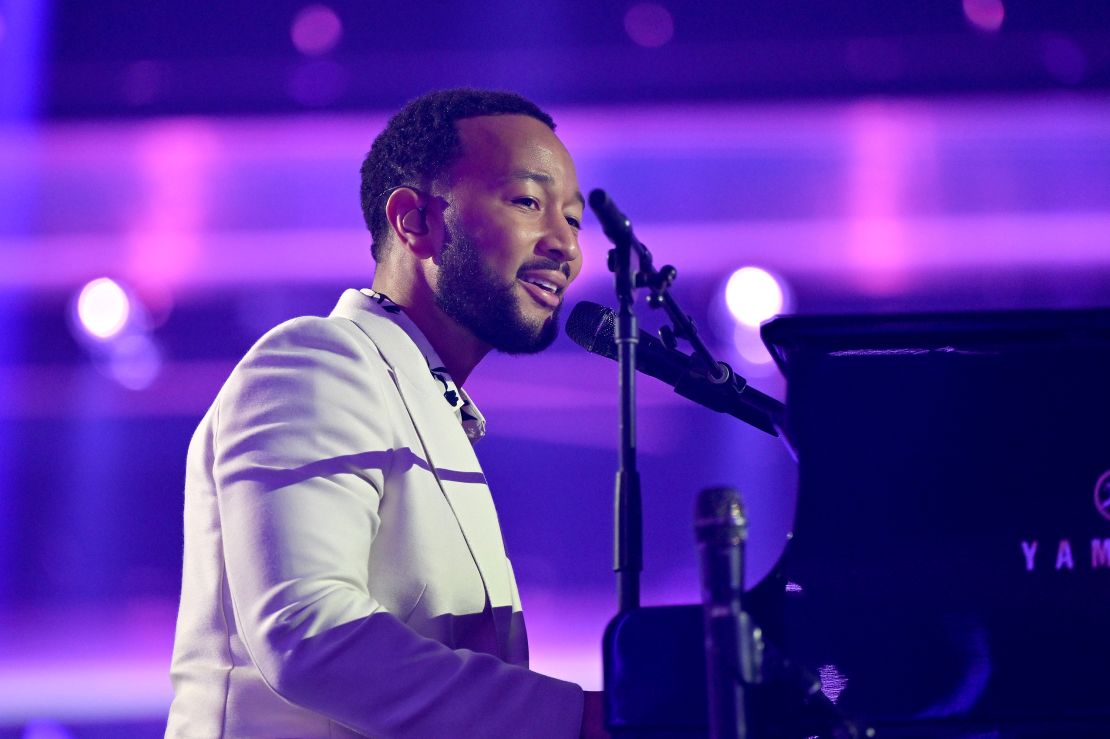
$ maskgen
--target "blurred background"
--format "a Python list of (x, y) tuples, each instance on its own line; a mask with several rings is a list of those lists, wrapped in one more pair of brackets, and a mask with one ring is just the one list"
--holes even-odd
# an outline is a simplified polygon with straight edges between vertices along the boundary
[[(673, 293), (698, 322), (711, 347), (760, 389), (782, 398), (784, 385), (758, 339), (758, 324), (777, 313), (862, 313), (1110, 306), (1110, 7), (1104, 3), (1015, 0), (612, 2), (355, 3), (0, 0), (0, 737), (160, 737), (171, 694), (168, 671), (180, 574), (184, 454), (193, 429), (238, 358), (268, 328), (293, 315), (329, 313), (343, 288), (369, 286), (373, 267), (358, 204), (358, 165), (392, 110), (430, 88), (463, 85), (514, 89), (549, 109), (578, 166), (582, 188), (607, 188), (657, 259), (679, 269)], [(600, 686), (600, 635), (617, 604), (611, 566), (611, 514), (617, 438), (616, 365), (562, 340), (537, 358), (490, 357), (467, 386), (490, 422), (478, 452), (491, 483), (528, 612), (535, 668), (596, 688)], [(749, 584), (775, 565), (791, 529), (796, 471), (782, 444), (733, 420), (693, 406), (652, 379), (640, 382), (640, 433), (645, 515), (645, 603), (687, 603), (699, 600), (691, 510), (698, 489), (722, 482), (740, 487), (750, 511)], [(614, 303), (604, 238), (590, 217), (582, 238), (587, 264), (572, 299)], [(648, 329), (660, 323), (641, 300), (640, 319)]]

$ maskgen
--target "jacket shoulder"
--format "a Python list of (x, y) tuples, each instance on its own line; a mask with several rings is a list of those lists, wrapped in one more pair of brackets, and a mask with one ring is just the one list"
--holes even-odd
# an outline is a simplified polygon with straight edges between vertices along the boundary
[(337, 316), (303, 316), (288, 320), (274, 327), (257, 340), (245, 356), (245, 360), (256, 354), (295, 348), (308, 351), (320, 351), (362, 358), (367, 355), (378, 356), (374, 340), (349, 319)]

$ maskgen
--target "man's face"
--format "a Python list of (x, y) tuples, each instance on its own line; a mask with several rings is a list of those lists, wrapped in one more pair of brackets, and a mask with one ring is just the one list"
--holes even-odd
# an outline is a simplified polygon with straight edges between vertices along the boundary
[(557, 317), (566, 288), (582, 268), (577, 237), (584, 207), (572, 160), (562, 144), (544, 123), (524, 115), (472, 117), (457, 122), (463, 153), (447, 174), (443, 196), (448, 203), (444, 213), (446, 236), (438, 262), (438, 277), (434, 286), (436, 302), (443, 311), (492, 348), (509, 353), (529, 353), (543, 350), (555, 340), (558, 329)]

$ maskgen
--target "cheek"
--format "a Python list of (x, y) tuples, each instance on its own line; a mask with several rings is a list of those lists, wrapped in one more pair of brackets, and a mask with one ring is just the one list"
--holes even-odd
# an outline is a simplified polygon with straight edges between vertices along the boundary
[(514, 278), (521, 264), (521, 255), (504, 236), (503, 234), (495, 229), (477, 230), (471, 234), (476, 255), (484, 262), (486, 268), (491, 272), (505, 278)]
[(580, 246), (579, 245), (578, 254), (578, 258), (570, 262), (569, 261), (570, 273), (570, 279), (572, 282), (576, 280), (582, 271), (585, 255)]
[(524, 213), (494, 206), (470, 209), (467, 216), (460, 219), (459, 226), (473, 243), (475, 249), (490, 270), (503, 276), (514, 277), (521, 266), (533, 256), (534, 246), (543, 235), (537, 231), (535, 223)]

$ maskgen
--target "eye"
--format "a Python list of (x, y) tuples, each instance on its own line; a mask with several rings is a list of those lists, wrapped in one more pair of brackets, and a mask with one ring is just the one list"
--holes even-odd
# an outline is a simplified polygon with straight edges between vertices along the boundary
[(513, 202), (530, 209), (538, 209), (540, 205), (539, 201), (535, 198), (528, 196), (523, 196), (514, 199)]
[(577, 217), (571, 216), (566, 216), (566, 219), (569, 225), (576, 230), (580, 230), (581, 226), (581, 221)]

